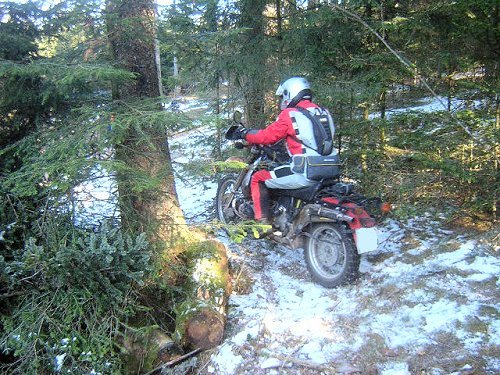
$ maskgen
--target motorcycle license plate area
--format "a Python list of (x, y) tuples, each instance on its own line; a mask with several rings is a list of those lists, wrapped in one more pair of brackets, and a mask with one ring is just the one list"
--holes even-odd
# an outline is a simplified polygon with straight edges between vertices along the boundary
[(378, 242), (377, 227), (372, 227), (370, 228), (360, 228), (355, 230), (355, 234), (356, 246), (358, 250), (358, 254), (362, 254), (376, 250), (378, 246)]

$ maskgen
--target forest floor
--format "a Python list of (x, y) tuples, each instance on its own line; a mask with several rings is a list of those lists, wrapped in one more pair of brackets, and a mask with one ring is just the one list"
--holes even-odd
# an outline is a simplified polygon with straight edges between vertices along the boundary
[(497, 374), (500, 370), (500, 332), (498, 282), (500, 267), (492, 233), (463, 232), (460, 228), (449, 228), (432, 214), (427, 215), (404, 222), (388, 219), (380, 226), (381, 242), (378, 251), (362, 257), (360, 278), (354, 284), (328, 290), (312, 282), (305, 265), (301, 249), (294, 251), (268, 241), (248, 240), (236, 245), (222, 235), (218, 238), (227, 245), (232, 265), (234, 284), (229, 306), (226, 338), (203, 365), (203, 374), (355, 374)]
[[(352, 284), (328, 290), (311, 281), (301, 250), (291, 250), (267, 240), (245, 240), (239, 244), (233, 242), (220, 230), (215, 236), (226, 245), (233, 275), (233, 290), (229, 302), (225, 338), (221, 345), (198, 356), (196, 374), (377, 374), (390, 375), (421, 374), (500, 374), (500, 310), (498, 289), (500, 272), (499, 247), (499, 228), (490, 223), (481, 231), (446, 222), (442, 214), (430, 210), (409, 220), (386, 219), (379, 224), (380, 243), (378, 251), (361, 256), (360, 278)], [(192, 176), (188, 171), (193, 162), (206, 160), (210, 151), (201, 149), (206, 132), (195, 130), (171, 138), (171, 150), (177, 174), (176, 187), (185, 216), (191, 224), (207, 225), (212, 220), (216, 185), (212, 178)], [(196, 144), (196, 152), (186, 151)]]

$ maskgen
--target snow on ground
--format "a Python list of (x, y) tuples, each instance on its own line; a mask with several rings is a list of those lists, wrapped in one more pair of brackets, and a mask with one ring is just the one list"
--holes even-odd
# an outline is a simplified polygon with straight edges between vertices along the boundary
[(193, 172), (190, 172), (189, 167), (192, 163), (200, 162), (204, 162), (210, 158), (210, 151), (206, 146), (206, 129), (202, 127), (185, 132), (180, 133), (170, 139), (169, 143), (175, 178), (176, 191), (180, 202), (187, 220), (191, 223), (199, 223), (208, 221), (211, 214), (210, 209), (217, 190), (217, 183), (209, 177), (193, 177)]
[[(500, 350), (499, 287), (500, 263), (497, 255), (498, 247), (473, 234), (459, 234), (452, 229), (444, 227), (437, 215), (430, 213), (402, 223), (389, 218), (380, 225), (380, 245), (378, 250), (361, 257), (361, 278), (354, 284), (330, 290), (313, 283), (307, 271), (301, 250), (292, 250), (265, 240), (247, 240), (237, 245), (221, 232), (218, 238), (226, 245), (234, 274), (234, 291), (230, 297), (225, 339), (202, 365), (202, 374), (314, 374), (325, 373), (402, 375), (407, 374), (500, 374)], [(216, 182), (183, 174), (175, 181), (181, 205), (192, 224), (212, 220)], [(170, 143), (177, 149), (173, 153), (178, 175), (183, 166), (205, 160), (209, 155), (198, 147), (196, 154), (182, 147), (203, 138), (203, 132), (192, 131), (173, 138)]]
[(104, 220), (112, 217), (119, 221), (119, 215), (117, 201), (117, 187), (115, 179), (110, 176), (109, 171), (99, 165), (95, 165), (92, 169), (90, 179), (76, 186), (73, 190), (73, 194), (69, 203), (70, 209), (73, 214), (73, 220), (76, 225), (97, 226)]
[[(439, 111), (444, 111), (448, 110), (448, 99), (444, 97), (439, 96), (437, 97), (429, 97), (420, 99), (418, 103), (408, 108), (398, 108), (388, 109), (386, 112), (386, 118), (389, 118), (393, 115), (404, 113), (410, 111), (417, 111), (427, 113)], [(482, 105), (481, 101), (477, 100), (472, 101), (458, 98), (452, 98), (450, 102), (450, 110), (453, 111), (471, 107), (478, 108)], [(371, 119), (380, 117), (380, 113), (373, 113), (368, 117)]]
[[(378, 252), (362, 258), (361, 277), (357, 284), (329, 290), (311, 282), (305, 267), (301, 251), (293, 251), (264, 242), (249, 241), (241, 245), (232, 244), (226, 239), (222, 239), (228, 246), (233, 263), (246, 268), (253, 281), (250, 293), (233, 293), (230, 300), (227, 338), (213, 357), (207, 372), (217, 374), (248, 373), (267, 373), (272, 366), (279, 373), (304, 373), (305, 369), (344, 372), (373, 373), (375, 367), (381, 374), (398, 373), (415, 373), (422, 369), (438, 374), (448, 374), (469, 367), (480, 373), (494, 373), (500, 370), (499, 356), (498, 281), (500, 262), (479, 242), (453, 234), (436, 236), (430, 239), (415, 234), (394, 221), (387, 220), (381, 228), (382, 235), (387, 237)], [(431, 234), (439, 228), (431, 221), (422, 224)], [(307, 365), (298, 364), (296, 360), (305, 361)]]
[[(200, 359), (200, 374), (318, 374), (322, 373), (402, 375), (409, 374), (500, 374), (500, 328), (498, 234), (489, 241), (479, 234), (460, 232), (444, 226), (438, 215), (430, 213), (404, 222), (388, 218), (379, 226), (380, 244), (378, 251), (361, 256), (360, 279), (351, 285), (328, 290), (312, 282), (305, 265), (301, 250), (291, 250), (264, 240), (247, 240), (237, 245), (221, 232), (217, 238), (226, 245), (234, 275), (233, 293), (230, 297), (225, 338), (222, 344)], [(174, 164), (177, 194), (188, 222), (196, 224), (209, 222), (214, 216), (213, 205), (217, 186), (214, 176), (196, 177), (189, 172), (189, 165), (207, 161), (210, 157), (204, 129), (198, 129), (176, 135), (170, 139), (171, 153)], [(92, 186), (82, 185), (77, 188), (77, 196), (83, 199), (84, 211), (99, 212), (98, 197), (104, 200), (115, 188), (110, 178), (102, 177)], [(94, 197), (85, 198), (88, 191), (94, 191)]]

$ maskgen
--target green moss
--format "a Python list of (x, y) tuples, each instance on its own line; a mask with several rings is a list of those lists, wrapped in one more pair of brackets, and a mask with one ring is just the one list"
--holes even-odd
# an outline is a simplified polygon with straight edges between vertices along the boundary
[(239, 171), (247, 167), (247, 163), (241, 161), (233, 160), (231, 161), (219, 161), (212, 163), (212, 165), (215, 169), (215, 170), (219, 172), (225, 171)]
[(183, 301), (175, 306), (174, 311), (176, 315), (176, 324), (174, 336), (174, 341), (183, 344), (182, 341), (186, 327), (186, 323), (193, 315), (204, 309), (208, 309), (216, 311), (222, 314), (221, 310), (221, 303), (227, 296), (227, 291), (230, 284), (227, 258), (223, 244), (213, 241), (202, 241), (189, 246), (185, 253), (188, 258), (188, 270), (189, 280), (184, 283), (184, 291), (185, 297)]

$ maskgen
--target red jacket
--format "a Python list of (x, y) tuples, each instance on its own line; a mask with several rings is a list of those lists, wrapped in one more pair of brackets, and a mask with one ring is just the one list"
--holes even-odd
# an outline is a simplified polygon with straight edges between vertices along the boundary
[[(297, 111), (295, 108), (285, 108), (279, 115), (276, 121), (267, 126), (265, 129), (259, 130), (253, 130), (248, 133), (244, 139), (251, 144), (260, 144), (264, 145), (273, 144), (282, 139), (286, 139), (287, 147), (291, 155), (303, 154), (303, 145), (297, 141), (296, 133), (293, 127), (292, 121), (290, 116), (290, 112)], [(302, 100), (296, 105), (304, 108), (319, 107), (309, 100)]]

